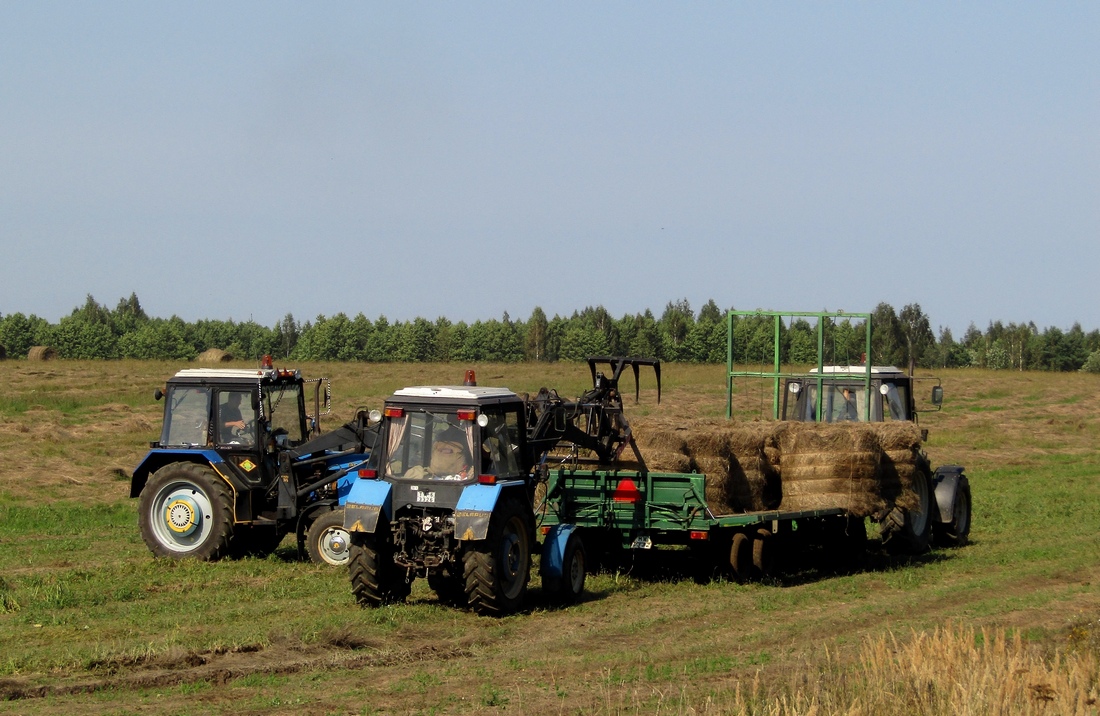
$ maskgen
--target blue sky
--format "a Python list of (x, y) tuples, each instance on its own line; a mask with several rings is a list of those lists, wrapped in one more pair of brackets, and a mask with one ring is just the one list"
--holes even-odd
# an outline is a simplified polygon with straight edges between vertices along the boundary
[(525, 318), (538, 305), (550, 316), (600, 304), (617, 317), (687, 298), (696, 310), (713, 298), (721, 308), (872, 311), (878, 302), (921, 305), (934, 327), (949, 326), (958, 338), (972, 321), (982, 329), (992, 320), (1100, 328), (1100, 3), (743, 3), (3, 2), (0, 10), (0, 313), (33, 313), (55, 322), (91, 296), (111, 307), (135, 291), (149, 315), (276, 322), (289, 312), (300, 320), (341, 312), (395, 320)]

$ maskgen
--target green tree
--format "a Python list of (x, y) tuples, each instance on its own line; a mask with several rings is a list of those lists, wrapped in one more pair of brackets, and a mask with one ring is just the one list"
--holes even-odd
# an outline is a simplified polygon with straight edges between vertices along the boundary
[(524, 346), (524, 353), (527, 360), (536, 361), (548, 361), (547, 347), (548, 337), (547, 333), (548, 323), (546, 316), (541, 307), (535, 306), (526, 324), (526, 332)]
[(0, 318), (0, 345), (4, 346), (9, 357), (26, 357), (31, 347), (38, 345), (45, 345), (51, 342), (48, 337), (52, 331), (52, 327), (47, 320), (32, 314), (28, 317), (18, 312), (12, 314), (8, 314)]
[(930, 367), (934, 359), (935, 339), (928, 319), (918, 303), (905, 305), (898, 317), (898, 328), (904, 341), (904, 361), (903, 365), (907, 365), (911, 372), (917, 366)]
[(117, 340), (111, 329), (107, 319), (100, 320), (86, 318), (86, 314), (75, 310), (72, 315), (62, 318), (53, 332), (52, 344), (61, 357), (72, 359), (112, 359), (118, 357)]
[(694, 315), (687, 298), (668, 303), (658, 323), (661, 335), (662, 359), (673, 361), (686, 360), (683, 344), (694, 322)]

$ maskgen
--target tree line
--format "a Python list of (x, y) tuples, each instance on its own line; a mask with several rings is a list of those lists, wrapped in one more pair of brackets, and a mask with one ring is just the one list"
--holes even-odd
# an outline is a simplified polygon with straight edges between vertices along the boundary
[[(711, 299), (696, 313), (686, 299), (669, 302), (659, 317), (650, 310), (616, 318), (601, 306), (583, 308), (567, 317), (549, 317), (537, 306), (526, 320), (513, 320), (506, 311), (501, 319), (456, 323), (443, 318), (391, 322), (383, 315), (372, 321), (361, 312), (351, 318), (343, 312), (300, 322), (290, 313), (270, 328), (251, 321), (207, 320), (188, 322), (175, 315), (167, 319), (147, 316), (134, 293), (111, 309), (88, 296), (84, 304), (54, 324), (32, 314), (13, 313), (0, 316), (0, 343), (9, 358), (25, 357), (33, 346), (50, 346), (60, 357), (74, 359), (137, 359), (192, 360), (209, 348), (221, 349), (240, 359), (257, 359), (266, 354), (297, 361), (420, 362), (463, 362), (580, 361), (591, 355), (634, 355), (681, 362), (724, 363), (727, 359), (727, 314)], [(877, 364), (927, 368), (974, 367), (997, 369), (1100, 372), (1100, 329), (1085, 333), (1077, 322), (1069, 329), (992, 321), (984, 332), (972, 324), (958, 341), (947, 327), (935, 333), (918, 303), (907, 305), (900, 312), (881, 302), (872, 313), (872, 361)], [(771, 365), (774, 348), (774, 320), (767, 317), (734, 317), (734, 362), (740, 365)], [(858, 364), (866, 353), (865, 326), (861, 319), (828, 318), (823, 328), (825, 364)], [(781, 323), (779, 342), (783, 363), (812, 364), (817, 360), (818, 336), (816, 323), (792, 316)]]

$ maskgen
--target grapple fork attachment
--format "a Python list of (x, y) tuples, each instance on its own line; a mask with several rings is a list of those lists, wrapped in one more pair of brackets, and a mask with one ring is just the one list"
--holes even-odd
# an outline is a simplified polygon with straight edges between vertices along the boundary
[(660, 403), (661, 395), (661, 368), (659, 359), (643, 358), (620, 356), (592, 356), (587, 359), (593, 382), (594, 390), (600, 387), (597, 383), (597, 366), (607, 364), (611, 367), (610, 387), (618, 391), (618, 381), (624, 369), (628, 366), (632, 368), (635, 380), (635, 386), (636, 390), (635, 401), (639, 401), (640, 389), (639, 374), (640, 366), (650, 366), (654, 367), (657, 383), (657, 402)]

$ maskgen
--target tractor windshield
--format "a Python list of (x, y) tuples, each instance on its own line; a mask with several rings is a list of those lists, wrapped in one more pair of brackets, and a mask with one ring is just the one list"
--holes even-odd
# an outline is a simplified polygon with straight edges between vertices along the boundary
[(426, 479), (460, 481), (476, 478), (477, 474), (473, 464), (474, 444), (474, 424), (472, 420), (460, 419), (456, 413), (405, 410), (400, 417), (392, 417), (388, 420), (386, 477), (422, 480)]
[(293, 445), (305, 440), (303, 421), (304, 406), (302, 388), (299, 383), (281, 383), (263, 386), (263, 397), (262, 404), (263, 416), (272, 435), (286, 433), (288, 441)]
[(161, 440), (161, 445), (177, 447), (204, 446), (208, 443), (208, 436), (210, 405), (210, 390), (203, 387), (170, 386), (166, 398), (166, 409)]

